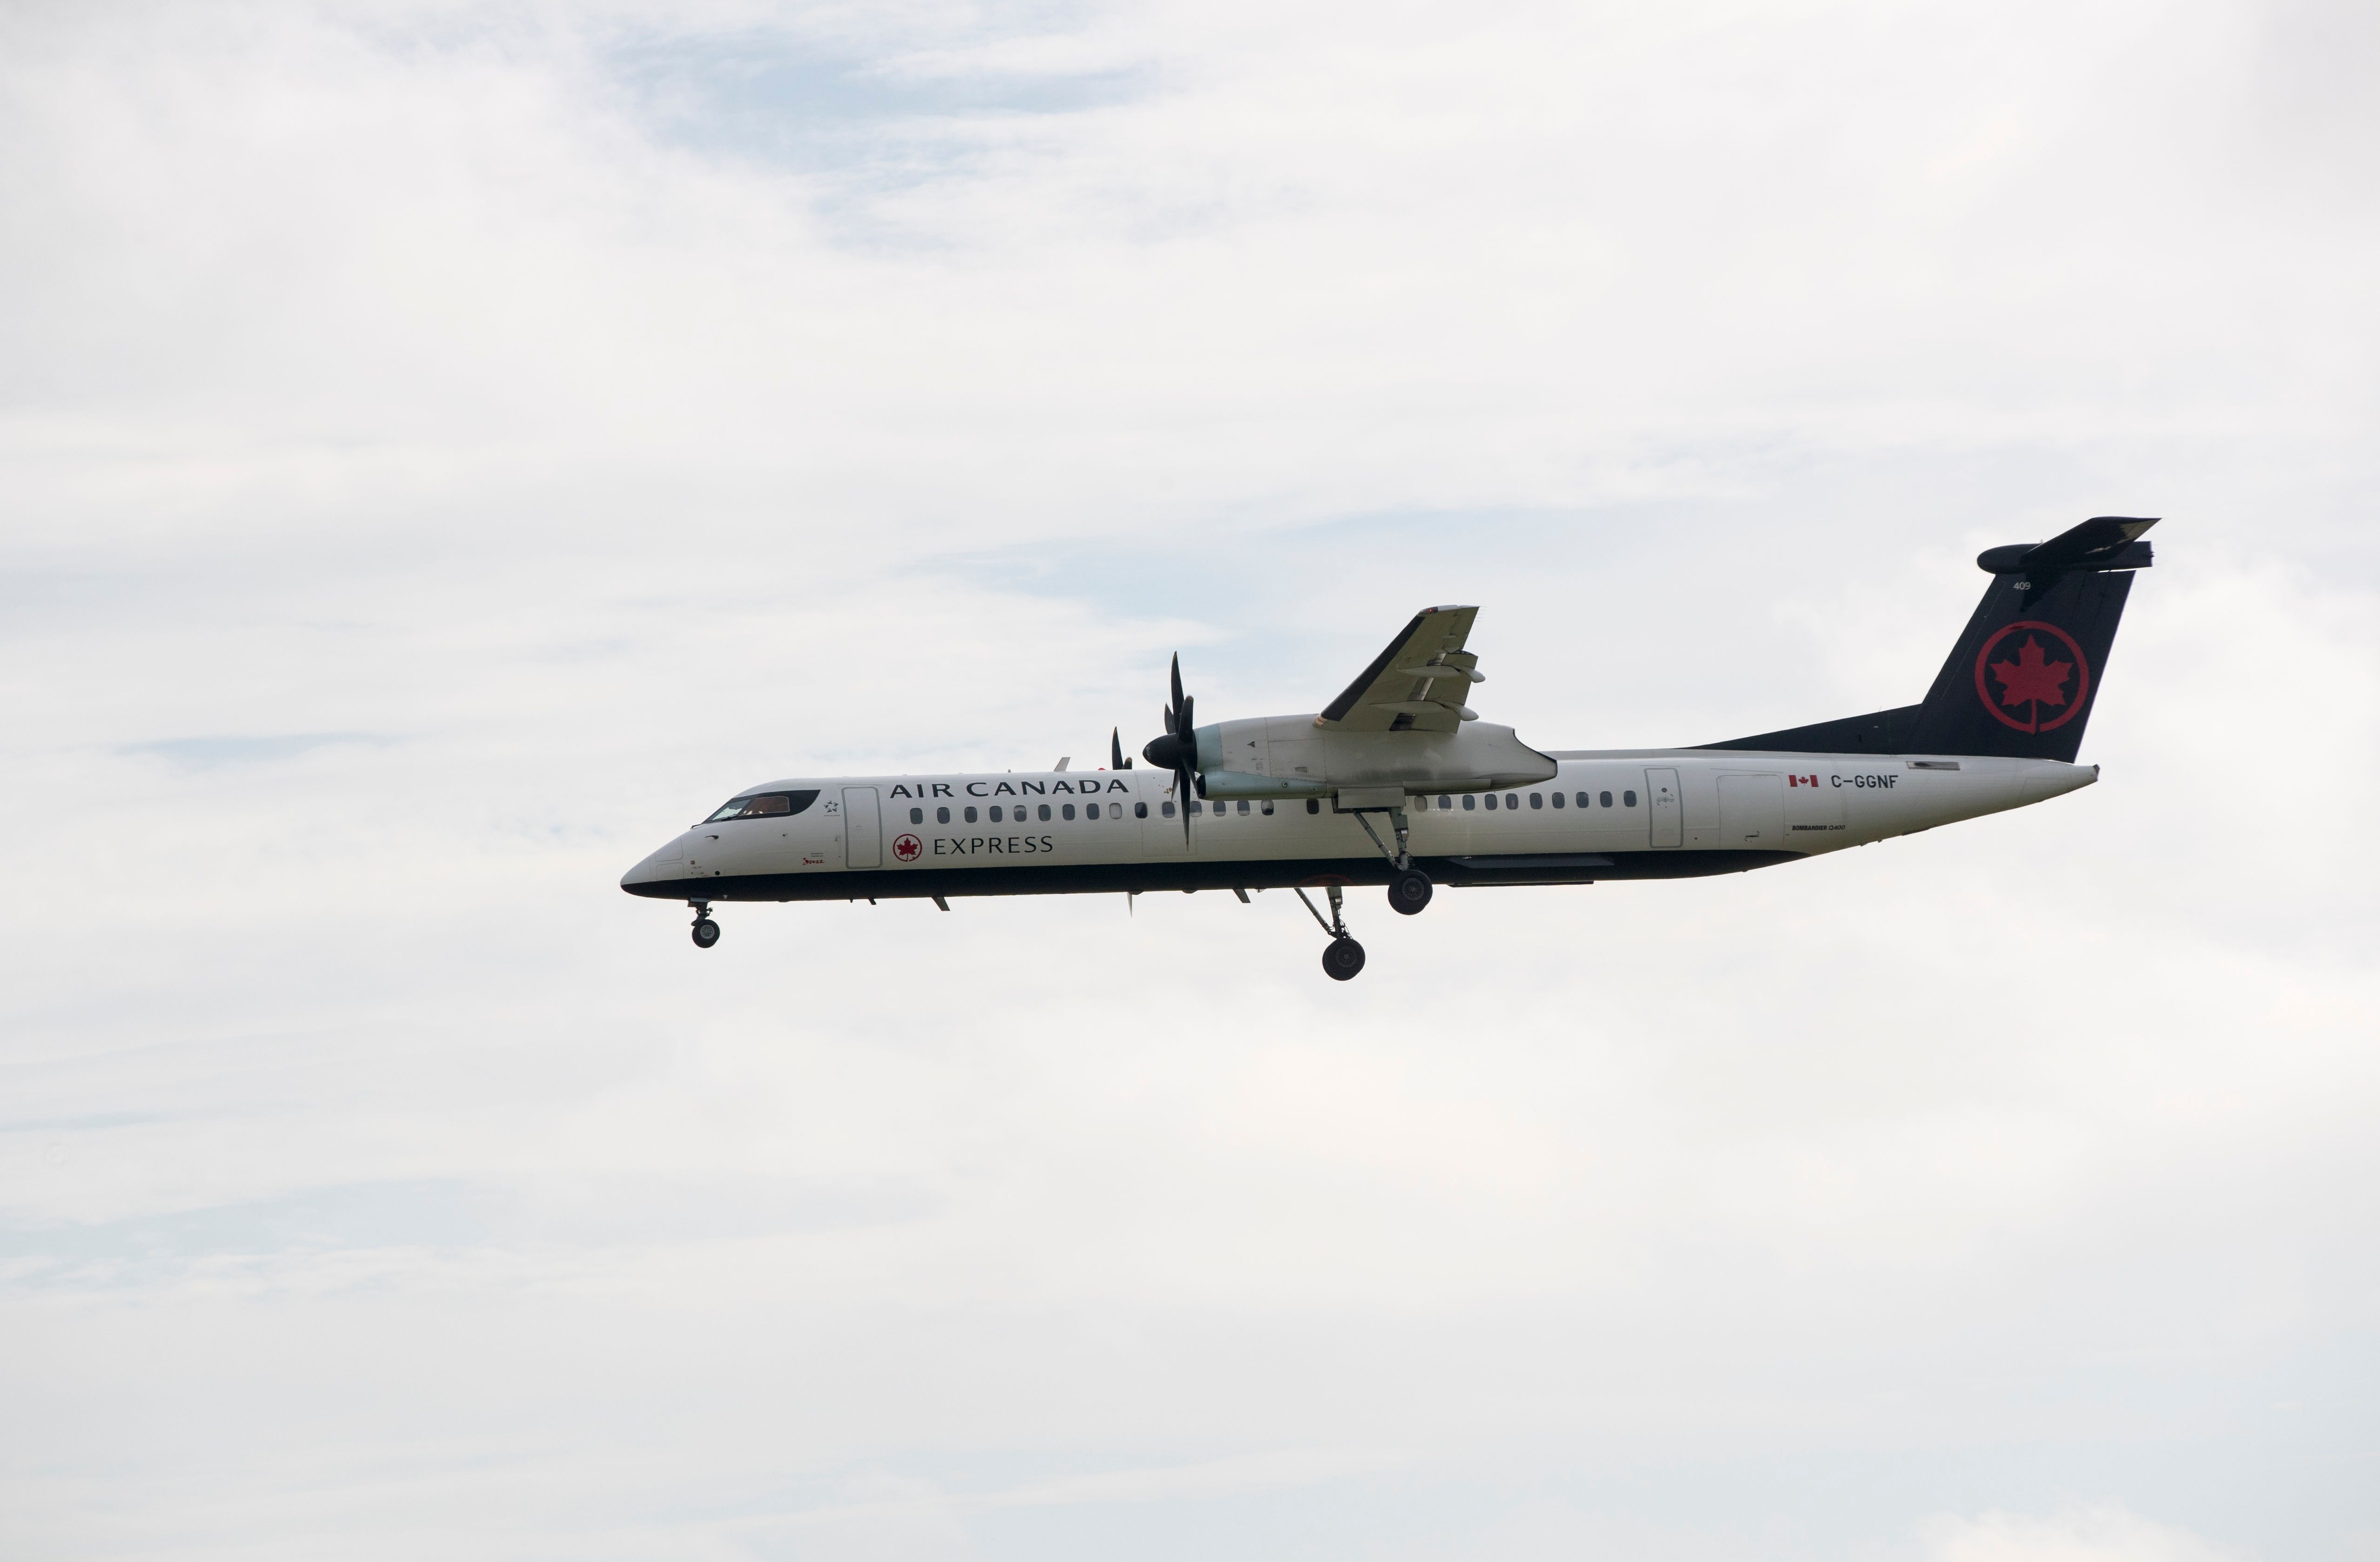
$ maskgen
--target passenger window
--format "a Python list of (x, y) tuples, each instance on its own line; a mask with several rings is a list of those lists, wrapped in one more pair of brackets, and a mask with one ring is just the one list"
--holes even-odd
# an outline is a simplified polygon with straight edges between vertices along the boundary
[(1148, 805), (1145, 801), (1136, 801), (1134, 805), (1135, 818), (1145, 819), (1148, 817)]
[(1162, 801), (1160, 805), (1161, 817), (1170, 818), (1175, 817), (1175, 804), (1171, 801)]
[(1451, 795), (1442, 794), (1438, 798), (1438, 805), (1440, 811), (1451, 811), (1455, 805)]
[(1002, 822), (1003, 814), (1002, 805), (990, 805), (989, 812), (990, 822), (996, 823)]
[(1529, 805), (1532, 809), (1540, 809), (1544, 806), (1542, 794), (1533, 792), (1529, 796)]
[(1075, 809), (1074, 805), (1070, 803), (1062, 805), (1062, 817), (1067, 820), (1073, 820), (1075, 816)]
[(924, 820), (924, 815), (921, 807), (912, 807), (909, 811), (910, 823), (914, 825), (923, 824)]
[(978, 822), (978, 809), (972, 805), (967, 805), (964, 811), (964, 817), (965, 822), (971, 824)]
[(1237, 811), (1243, 815), (1250, 813), (1250, 805), (1247, 800), (1242, 799), (1237, 802)]
[(1186, 802), (1184, 805), (1188, 814), (1193, 817), (1197, 817), (1203, 814), (1203, 805), (1200, 801), (1193, 799)]
[(1318, 815), (1321, 809), (1318, 799), (1307, 798), (1305, 805), (1306, 812), (1310, 815)]
[(1505, 805), (1508, 809), (1516, 809), (1520, 806), (1518, 794), (1505, 794)]
[(1047, 804), (1038, 805), (1037, 814), (1039, 820), (1048, 821), (1050, 817), (1050, 805)]
[(1633, 808), (1637, 805), (1637, 793), (1631, 789), (1623, 793), (1623, 803), (1626, 807)]
[(1575, 794), (1576, 805), (1582, 809), (1591, 806), (1591, 798), (1588, 793), (1582, 791)]
[(1267, 817), (1275, 815), (1275, 805), (1273, 801), (1267, 800), (1262, 803), (1261, 812)]
[(1558, 809), (1565, 807), (1565, 794), (1558, 792), (1551, 794), (1552, 806)]
[(937, 823), (947, 825), (951, 819), (951, 814), (948, 806), (938, 806), (936, 813)]
[(1609, 791), (1605, 791), (1600, 793), (1600, 805), (1605, 808), (1610, 808), (1613, 805), (1613, 795)]
[(1111, 803), (1109, 806), (1109, 817), (1112, 819), (1121, 819), (1123, 816), (1123, 808), (1121, 803)]
[(1462, 807), (1466, 811), (1475, 810), (1476, 799), (1474, 794), (1464, 794), (1462, 798)]
[(1496, 810), (1500, 805), (1498, 796), (1492, 793), (1485, 794), (1485, 804), (1487, 808), (1491, 811)]

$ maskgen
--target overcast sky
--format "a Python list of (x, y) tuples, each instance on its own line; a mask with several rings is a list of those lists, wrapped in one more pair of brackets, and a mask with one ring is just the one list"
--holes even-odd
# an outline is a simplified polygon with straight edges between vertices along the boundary
[[(2380, 769), (2380, 23), (2369, 5), (2146, 3), (1522, 5), (16, 4), (0, 8), (0, 1551), (13, 1557), (1877, 1559), (2039, 1562), (2380, 1557), (2380, 1011), (2371, 792)], [(1353, 897), (1367, 971), (1330, 983), (1305, 913), (1283, 894), (725, 907), (718, 949), (691, 946), (683, 908), (622, 896), (619, 873), (739, 787), (779, 775), (1042, 766), (1153, 736), (1172, 651), (1208, 718), (1317, 709), (1424, 603), (1480, 602), (1481, 711), (1542, 748), (1706, 742), (1918, 699), (1983, 587), (1973, 554), (2107, 513), (2163, 515), (2082, 752), (2102, 784), (2034, 808), (1747, 878), (1446, 893), (1415, 920)]]

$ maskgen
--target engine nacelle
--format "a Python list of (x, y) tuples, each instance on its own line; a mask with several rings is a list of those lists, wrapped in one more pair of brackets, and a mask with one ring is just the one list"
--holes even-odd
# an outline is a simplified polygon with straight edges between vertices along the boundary
[(1456, 732), (1354, 732), (1318, 728), (1311, 714), (1232, 720), (1196, 729), (1197, 760), (1206, 796), (1229, 799), (1334, 795), (1342, 789), (1402, 788), (1408, 793), (1480, 792), (1545, 781), (1558, 773), (1557, 762), (1523, 744), (1510, 727), (1467, 720)]

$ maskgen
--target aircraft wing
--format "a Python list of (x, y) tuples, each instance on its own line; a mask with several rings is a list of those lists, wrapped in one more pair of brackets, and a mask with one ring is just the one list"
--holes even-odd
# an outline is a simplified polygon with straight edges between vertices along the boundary
[(1478, 609), (1475, 606), (1444, 606), (1424, 609), (1319, 716), (1317, 725), (1351, 732), (1452, 732), (1475, 714), (1464, 703), (1471, 685), (1484, 679), (1475, 670), (1477, 658), (1463, 648)]

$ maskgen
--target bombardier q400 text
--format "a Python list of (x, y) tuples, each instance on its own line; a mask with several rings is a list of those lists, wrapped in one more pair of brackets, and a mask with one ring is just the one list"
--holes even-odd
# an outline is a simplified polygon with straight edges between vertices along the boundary
[[(1536, 750), (1469, 708), (1483, 675), (1467, 646), (1475, 607), (1426, 609), (1320, 713), (1196, 723), (1176, 660), (1164, 732), (1142, 751), (1154, 769), (1135, 773), (1112, 733), (1111, 770), (1047, 772), (783, 780), (747, 789), (624, 876), (627, 892), (689, 903), (698, 947), (719, 940), (714, 902), (842, 899), (997, 895), (1294, 888), (1329, 937), (1322, 965), (1333, 979), (1351, 979), (1366, 961), (1342, 917), (1344, 886), (1383, 883), (1397, 913), (1420, 913), (1439, 884), (1473, 888), (1701, 876), (1767, 866), (2042, 801), (2095, 781), (2098, 768), (2073, 764), (2135, 571), (2151, 566), (2150, 519), (2099, 516), (2041, 544), (1992, 548), (1978, 558), (1993, 581), (1923, 703), (1712, 745), (1645, 750)], [(1305, 889), (1324, 889), (1332, 914), (1326, 923)]]

